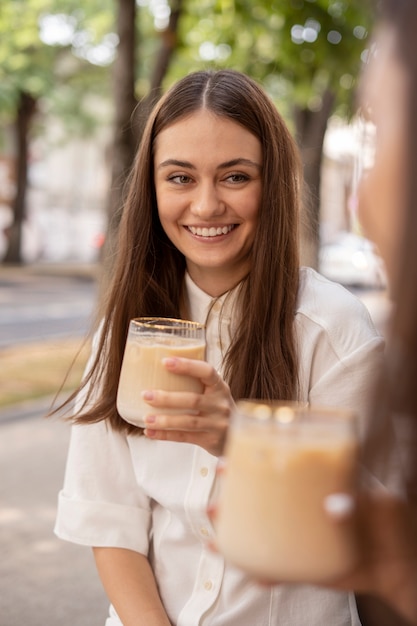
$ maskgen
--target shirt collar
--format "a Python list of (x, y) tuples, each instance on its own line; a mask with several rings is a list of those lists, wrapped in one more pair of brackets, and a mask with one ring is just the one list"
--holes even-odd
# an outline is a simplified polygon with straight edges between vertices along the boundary
[[(188, 272), (185, 272), (185, 282), (187, 298), (187, 304), (191, 319), (200, 323), (207, 323), (207, 318), (215, 303), (220, 305), (216, 309), (223, 309), (222, 318), (227, 320), (231, 318), (238, 290), (228, 298), (229, 291), (216, 298), (214, 298), (205, 292), (193, 281)], [(227, 297), (226, 306), (222, 306)]]

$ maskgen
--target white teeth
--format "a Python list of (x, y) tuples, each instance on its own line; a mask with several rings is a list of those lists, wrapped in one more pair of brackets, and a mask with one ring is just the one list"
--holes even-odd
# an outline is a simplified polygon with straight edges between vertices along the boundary
[(206, 228), (208, 227), (200, 228), (201, 227), (188, 226), (188, 228), (192, 234), (205, 237), (213, 237), (229, 233), (234, 227), (234, 225), (228, 225), (230, 226), (218, 227), (214, 227)]

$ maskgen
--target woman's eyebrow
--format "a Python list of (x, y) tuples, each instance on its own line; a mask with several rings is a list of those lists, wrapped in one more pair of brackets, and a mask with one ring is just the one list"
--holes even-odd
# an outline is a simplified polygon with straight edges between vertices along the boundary
[(260, 170), (262, 165), (258, 163), (249, 159), (243, 158), (236, 158), (218, 165), (216, 169), (221, 169), (231, 167), (233, 167), (237, 165), (246, 165), (250, 166), (255, 167)]
[(168, 159), (158, 164), (158, 169), (169, 166), (174, 166), (192, 169), (196, 169), (194, 165), (192, 163), (175, 159)]
[[(239, 165), (246, 165), (250, 166), (255, 167), (260, 170), (261, 169), (261, 165), (249, 159), (243, 158), (237, 158), (226, 162), (219, 164), (216, 169), (222, 169)], [(182, 167), (192, 169), (197, 169), (191, 162), (178, 160), (179, 159), (168, 159), (158, 164), (158, 169), (165, 167), (170, 166)]]

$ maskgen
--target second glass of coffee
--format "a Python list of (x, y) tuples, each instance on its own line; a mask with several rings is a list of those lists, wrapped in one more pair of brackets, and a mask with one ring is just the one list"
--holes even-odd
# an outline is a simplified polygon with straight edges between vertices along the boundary
[(355, 416), (348, 411), (339, 408), (302, 406), (291, 403), (255, 401), (238, 401), (231, 422), (226, 450), (226, 470), (223, 476), (216, 520), (217, 542), (219, 549), (229, 561), (260, 579), (285, 582), (321, 582), (333, 580), (354, 568), (357, 556), (354, 527), (347, 523), (336, 524), (325, 514), (324, 501), (326, 497), (335, 494), (355, 495), (358, 476), (358, 444)]

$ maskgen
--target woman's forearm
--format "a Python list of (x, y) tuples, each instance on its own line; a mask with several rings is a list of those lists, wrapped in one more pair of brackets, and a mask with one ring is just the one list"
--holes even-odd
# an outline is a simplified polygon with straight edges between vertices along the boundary
[(119, 548), (110, 548), (94, 547), (93, 551), (98, 571), (104, 588), (108, 597), (124, 626), (171, 626), (161, 601), (153, 573), (148, 560), (145, 556), (131, 550)]

